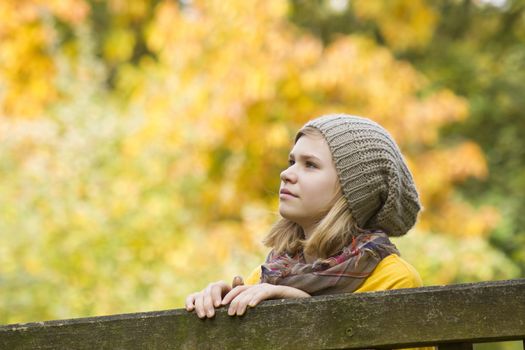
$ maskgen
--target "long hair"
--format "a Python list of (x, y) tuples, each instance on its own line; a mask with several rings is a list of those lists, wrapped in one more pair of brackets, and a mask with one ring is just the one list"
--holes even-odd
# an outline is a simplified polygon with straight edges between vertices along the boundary
[[(327, 258), (341, 251), (346, 245), (350, 244), (353, 237), (364, 231), (358, 227), (356, 222), (352, 216), (347, 202), (340, 187), (332, 204), (326, 210), (325, 214), (320, 217), (309, 239), (305, 239), (304, 232), (300, 225), (285, 218), (280, 218), (273, 226), (263, 241), (266, 246), (272, 248), (278, 254), (286, 253), (293, 256), (301, 251), (309, 255), (321, 258)], [(308, 127), (300, 130), (296, 138), (296, 142), (303, 135), (323, 137), (318, 130), (314, 128)]]

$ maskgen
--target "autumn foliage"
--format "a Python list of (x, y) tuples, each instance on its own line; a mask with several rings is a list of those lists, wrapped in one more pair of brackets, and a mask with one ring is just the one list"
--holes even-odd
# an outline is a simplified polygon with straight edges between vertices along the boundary
[[(384, 125), (399, 143), (414, 174), (425, 209), (415, 229), (399, 242), (402, 251), (420, 271), (427, 284), (510, 277), (516, 273), (509, 261), (486, 243), (486, 235), (498, 222), (500, 214), (494, 206), (472, 207), (456, 193), (455, 186), (468, 178), (488, 176), (485, 158), (478, 145), (468, 140), (449, 145), (440, 142), (440, 127), (469, 118), (469, 103), (449, 90), (433, 88), (425, 77), (406, 61), (397, 60), (389, 49), (361, 35), (343, 35), (329, 46), (289, 23), (286, 1), (144, 1), (140, 2), (81, 0), (48, 1), (27, 0), (0, 4), (0, 199), (0, 320), (4, 323), (180, 307), (185, 294), (202, 287), (209, 281), (248, 273), (263, 260), (266, 250), (259, 242), (275, 219), (280, 172), (284, 168), (295, 131), (308, 119), (332, 111), (367, 116)], [(391, 1), (413, 12), (414, 19), (402, 25), (410, 42), (399, 41), (393, 17), (384, 22), (387, 38), (402, 45), (422, 45), (431, 38), (435, 14), (421, 1)], [(360, 16), (381, 16), (381, 11), (356, 0)]]

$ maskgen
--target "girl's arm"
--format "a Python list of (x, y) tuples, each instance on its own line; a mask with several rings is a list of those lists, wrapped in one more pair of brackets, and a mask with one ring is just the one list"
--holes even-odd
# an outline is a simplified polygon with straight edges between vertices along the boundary
[(237, 315), (243, 315), (247, 308), (248, 307), (254, 307), (262, 301), (270, 299), (295, 298), (303, 298), (310, 297), (310, 295), (302, 290), (286, 286), (274, 285), (266, 283), (263, 283), (251, 286), (238, 286), (234, 288), (226, 294), (221, 303), (221, 305), (229, 304), (228, 313), (230, 316)]

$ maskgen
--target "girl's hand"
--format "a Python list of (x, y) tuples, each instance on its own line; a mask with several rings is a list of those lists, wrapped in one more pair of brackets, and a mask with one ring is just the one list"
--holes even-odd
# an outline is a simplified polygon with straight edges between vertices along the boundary
[(202, 291), (191, 294), (187, 297), (185, 302), (186, 310), (190, 312), (194, 310), (199, 318), (209, 317), (210, 318), (215, 315), (215, 308), (220, 307), (222, 298), (225, 294), (231, 291), (235, 287), (243, 285), (242, 277), (238, 276), (233, 278), (232, 288), (225, 281), (220, 281), (211, 283)]
[(247, 307), (254, 307), (262, 301), (268, 299), (291, 298), (301, 298), (310, 297), (310, 295), (303, 291), (292, 287), (275, 285), (265, 283), (249, 286), (238, 286), (229, 291), (223, 299), (221, 303), (223, 305), (230, 303), (228, 311), (228, 315), (243, 315)]

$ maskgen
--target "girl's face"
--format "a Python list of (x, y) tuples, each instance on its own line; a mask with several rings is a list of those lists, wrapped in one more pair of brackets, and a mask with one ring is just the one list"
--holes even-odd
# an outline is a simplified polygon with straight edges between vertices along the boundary
[(328, 145), (322, 136), (303, 135), (298, 140), (291, 151), (289, 159), (289, 167), (281, 173), (280, 199), (279, 210), (281, 216), (298, 224), (304, 229), (317, 223), (333, 204), (339, 189), (338, 177)]

